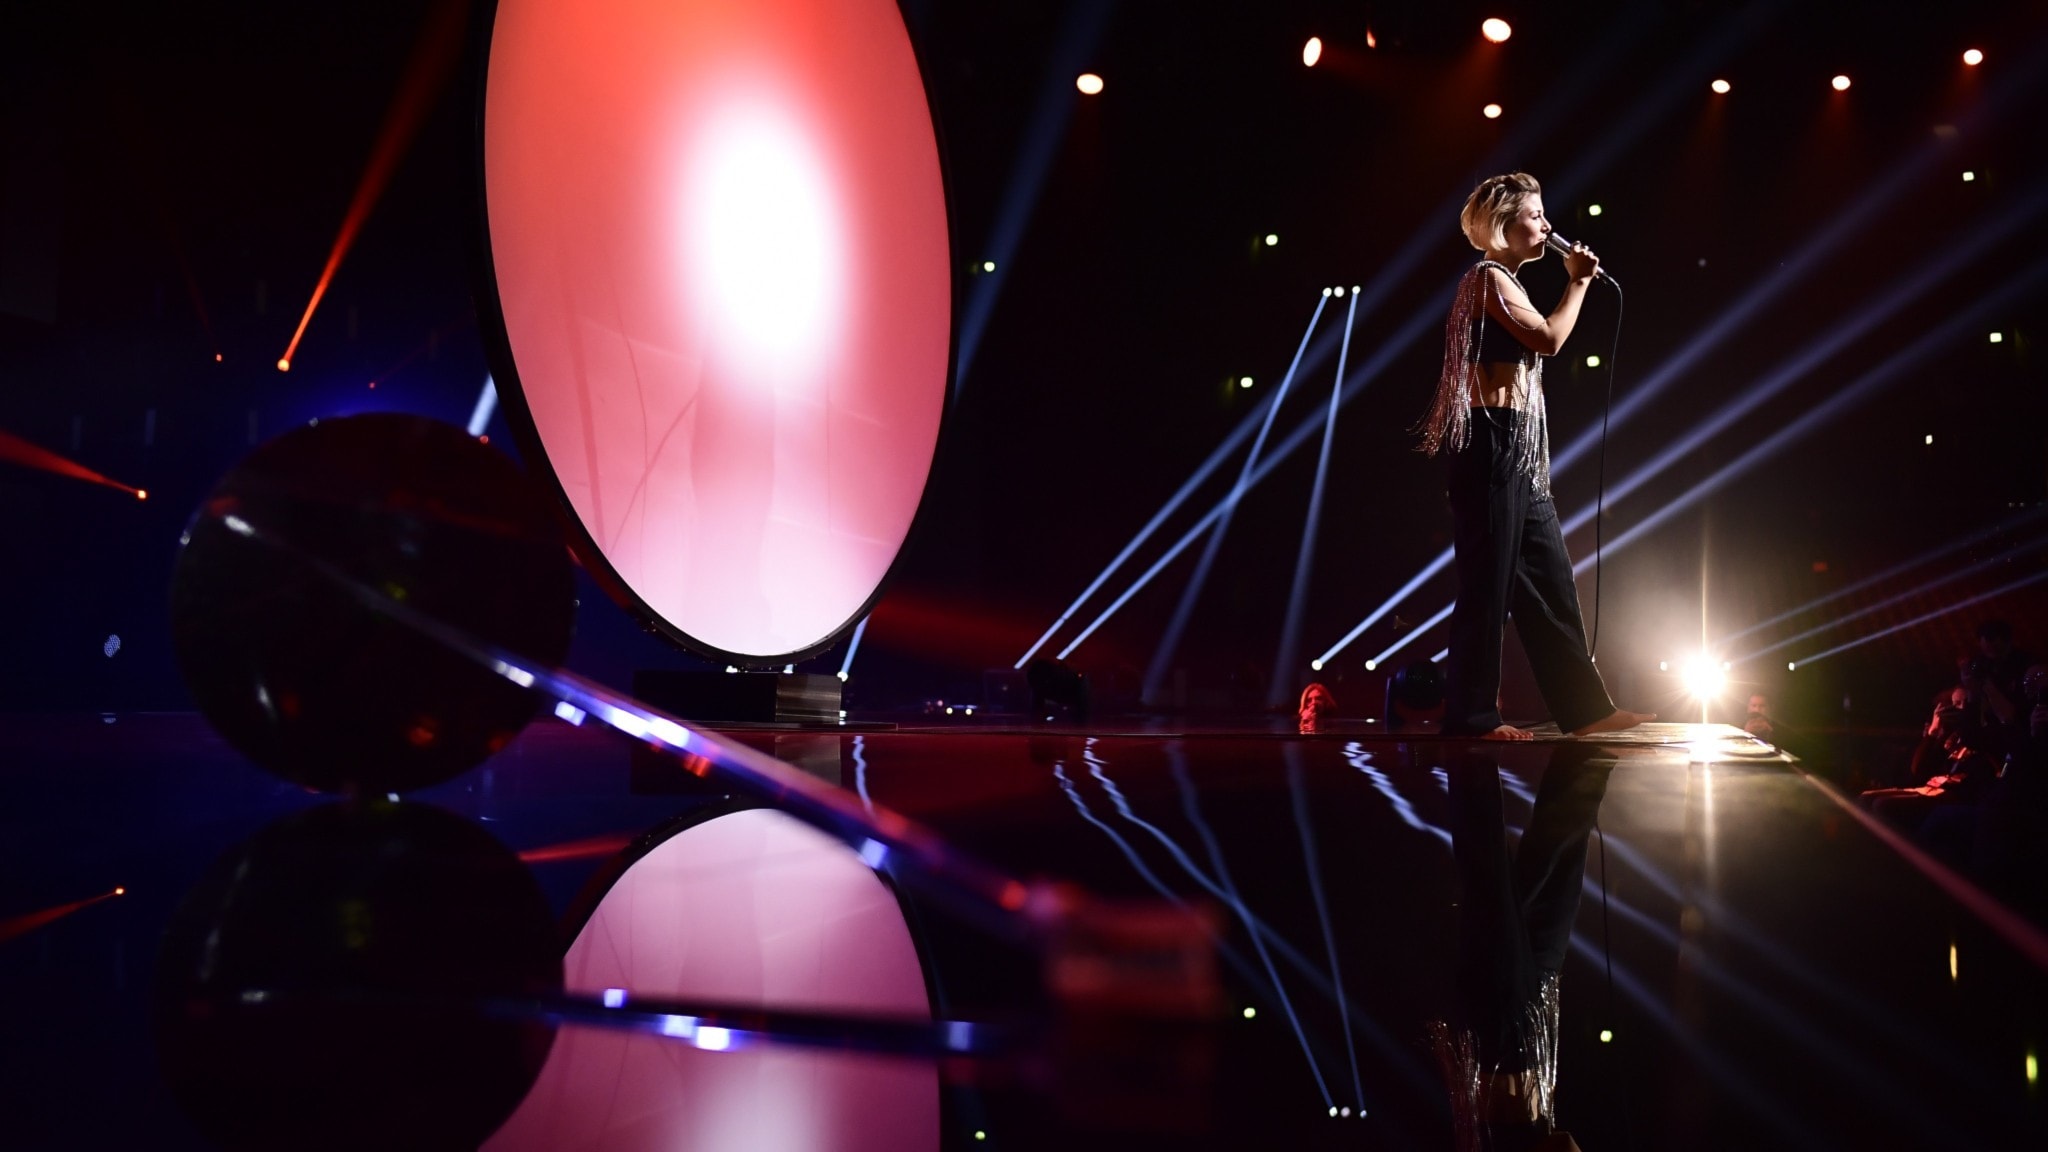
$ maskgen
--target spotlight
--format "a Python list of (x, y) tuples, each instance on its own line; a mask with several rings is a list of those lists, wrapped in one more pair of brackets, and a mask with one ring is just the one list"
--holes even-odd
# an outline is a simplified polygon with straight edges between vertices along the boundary
[(1726, 79), (1715, 79), (1710, 86), (1712, 91), (1718, 94), (1728, 94), (1731, 90), (1731, 85)]
[(1104, 90), (1104, 81), (1099, 75), (1092, 73), (1084, 73), (1077, 77), (1076, 86), (1079, 91), (1086, 95), (1098, 95)]
[(1368, 671), (1375, 671), (1377, 667), (1377, 660), (1369, 659), (1365, 661), (1364, 667)]
[(2002, 332), (1994, 331), (1989, 334), (1989, 342), (1995, 344), (2002, 343), (2003, 339)]
[(1254, 379), (1249, 376), (1241, 376), (1238, 381), (1238, 386), (1242, 389), (1251, 389), (1254, 385)]
[(1589, 205), (1587, 211), (1589, 216), (1597, 217), (1601, 215), (1603, 211), (1603, 207), (1597, 203)]
[(1597, 355), (1590, 355), (1586, 357), (1585, 363), (1587, 368), (1598, 368), (1602, 362), (1601, 357)]
[(1314, 67), (1322, 55), (1323, 46), (1319, 37), (1310, 37), (1305, 44), (1302, 53), (1302, 60), (1305, 66)]
[(1375, 33), (1369, 28), (1366, 33), (1366, 44), (1369, 49), (1377, 49), (1377, 39)]
[(1974, 67), (1982, 63), (1985, 54), (1979, 49), (1972, 48), (1964, 52), (1962, 58), (1965, 65)]
[(1927, 434), (1924, 438), (1924, 443), (1927, 445), (1931, 445), (1935, 439), (1931, 434)]
[(1264, 244), (1269, 247), (1277, 246), (1279, 239), (1278, 235), (1269, 233), (1264, 238)]
[(1489, 103), (1482, 110), (1483, 115), (1489, 119), (1496, 119), (1500, 117), (1503, 110), (1501, 105), (1497, 103)]
[(1788, 662), (1786, 666), (1788, 671), (1796, 671), (1797, 666), (1796, 662)]
[(1839, 92), (1848, 90), (1851, 85), (1851, 79), (1846, 75), (1838, 75), (1833, 78), (1831, 83), (1834, 90)]
[(1681, 671), (1684, 687), (1689, 694), (1700, 700), (1710, 700), (1719, 694), (1726, 685), (1725, 669), (1706, 655), (1698, 655), (1686, 661)]
[(1256, 1017), (1256, 1008), (1247, 1006), (1249, 1007), (1244, 1008), (1242, 1014), (1245, 1019), (1252, 1019)]
[(125, 894), (125, 887), (116, 887), (113, 891), (113, 895), (118, 896)]
[(991, 261), (984, 261), (981, 266), (981, 270), (985, 273), (992, 273), (996, 268), (995, 262)]
[(1323, 670), (1324, 664), (1319, 658), (1315, 660), (1312, 660), (1311, 665), (1313, 671), (1319, 671)]
[(1964, 182), (1973, 182), (1975, 179), (1975, 171), (1967, 170), (1962, 173), (1962, 178)]
[(1507, 41), (1513, 33), (1511, 27), (1505, 20), (1497, 18), (1488, 18), (1482, 24), (1482, 36), (1491, 43), (1501, 43)]
[(1345, 293), (1345, 290), (1342, 286), (1334, 287), (1334, 295), (1339, 298), (1343, 297)]
[(282, 358), (277, 361), (276, 368), (281, 372), (287, 372), (290, 368), (290, 360), (286, 358)]
[(148, 494), (146, 490), (138, 489), (136, 492), (136, 496), (138, 500), (146, 501), (148, 498)]
[(1613, 1038), (1612, 1030), (1602, 1029), (1599, 1035), (1600, 1042), (1605, 1043), (1611, 1043)]
[(215, 362), (219, 363), (223, 362), (223, 357), (221, 353), (216, 353), (214, 357)]

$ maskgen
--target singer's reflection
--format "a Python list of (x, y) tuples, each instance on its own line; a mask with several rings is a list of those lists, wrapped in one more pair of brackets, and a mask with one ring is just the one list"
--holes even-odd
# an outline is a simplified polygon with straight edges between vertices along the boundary
[(1448, 1019), (1431, 1028), (1448, 1083), (1459, 1152), (1483, 1149), (1572, 1148), (1568, 1135), (1555, 1131), (1554, 1094), (1558, 1072), (1559, 980), (1580, 901), (1589, 839), (1615, 760), (1612, 754), (1594, 745), (1559, 743), (1543, 776), (1531, 818), (1517, 846), (1510, 847), (1498, 762), (1481, 747), (1467, 752), (1449, 766), (1453, 848), (1460, 889), (1456, 999)]
[(1548, 316), (1535, 309), (1515, 274), (1524, 263), (1540, 259), (1553, 238), (1535, 178), (1520, 172), (1488, 178), (1475, 189), (1460, 214), (1467, 240), (1485, 255), (1461, 280), (1446, 323), (1445, 356), (1433, 405), (1418, 429), (1424, 452), (1447, 455), (1458, 593), (1450, 625), (1444, 732), (1507, 740), (1529, 740), (1531, 733), (1505, 723), (1498, 706), (1505, 621), (1511, 612), (1546, 706), (1561, 730), (1575, 734), (1625, 729), (1654, 717), (1616, 708), (1592, 662), (1568, 555), (1550, 494), (1548, 435), (1542, 379), (1542, 358), (1557, 355), (1572, 332), (1600, 261), (1584, 245), (1559, 243), (1568, 279), (1564, 295)]

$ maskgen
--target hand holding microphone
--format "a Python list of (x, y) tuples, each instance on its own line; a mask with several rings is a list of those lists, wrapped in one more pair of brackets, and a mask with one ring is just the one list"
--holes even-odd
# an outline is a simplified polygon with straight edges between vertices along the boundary
[(1571, 243), (1554, 231), (1545, 236), (1544, 244), (1561, 255), (1564, 261), (1568, 275), (1575, 279), (1590, 274), (1618, 288), (1618, 282), (1599, 265), (1598, 258), (1582, 245)]

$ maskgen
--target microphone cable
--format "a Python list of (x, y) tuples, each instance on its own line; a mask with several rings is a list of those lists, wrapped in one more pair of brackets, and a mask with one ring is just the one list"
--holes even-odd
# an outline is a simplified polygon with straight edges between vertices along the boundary
[(1603, 405), (1597, 466), (1595, 528), (1596, 532), (1595, 563), (1595, 591), (1592, 623), (1588, 645), (1589, 661), (1597, 663), (1597, 649), (1600, 619), (1604, 530), (1605, 466), (1614, 383), (1618, 365), (1618, 349), (1625, 299), (1618, 283), (1610, 277), (1606, 280), (1614, 289), (1617, 301), (1617, 311), (1609, 357), (1604, 366), (1608, 373)]

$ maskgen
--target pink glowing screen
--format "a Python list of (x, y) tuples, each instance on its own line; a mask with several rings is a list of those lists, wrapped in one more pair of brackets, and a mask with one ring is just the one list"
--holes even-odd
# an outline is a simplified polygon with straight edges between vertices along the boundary
[(927, 481), (948, 385), (952, 295), (948, 224), (936, 143), (918, 66), (894, 0), (501, 0), (494, 22), (485, 101), (484, 165), (489, 244), (517, 386), (547, 459), (596, 555), (585, 554), (684, 639), (720, 654), (768, 658), (819, 649), (855, 620), (898, 555)]
[[(625, 871), (577, 937), (565, 958), (565, 983), (571, 991), (601, 996), (611, 989), (663, 998), (903, 1017), (928, 1017), (928, 998), (918, 956), (895, 896), (848, 848), (777, 811), (752, 810), (721, 816), (671, 838)], [(668, 1036), (564, 1026), (526, 1100), (484, 1147), (485, 1152), (666, 1152), (677, 1149), (819, 1152), (935, 1152), (940, 1142), (937, 1071), (931, 1061), (758, 1045), (682, 1030)]]

